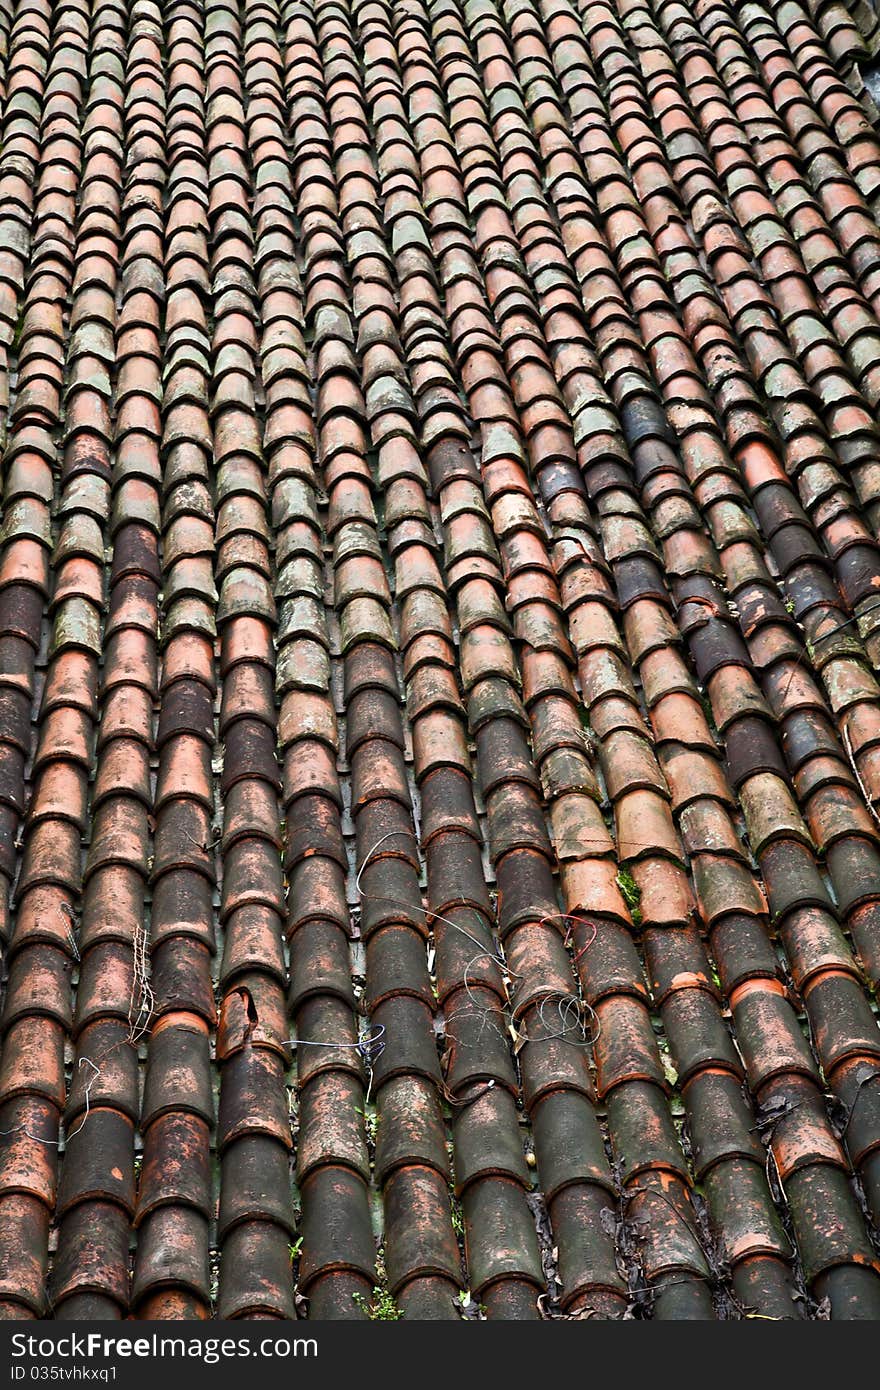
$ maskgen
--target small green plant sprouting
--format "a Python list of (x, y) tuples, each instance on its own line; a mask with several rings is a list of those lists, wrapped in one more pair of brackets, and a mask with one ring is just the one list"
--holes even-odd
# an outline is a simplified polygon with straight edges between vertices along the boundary
[(639, 925), (642, 919), (642, 914), (639, 906), (641, 899), (641, 890), (629, 870), (622, 867), (616, 877), (616, 881), (626, 904), (630, 912), (635, 925)]
[(706, 693), (700, 692), (699, 697), (700, 703), (708, 726), (711, 733), (717, 733), (717, 727), (715, 723), (714, 714), (711, 703)]
[(376, 1105), (368, 1104), (364, 1108), (356, 1107), (356, 1113), (362, 1116), (367, 1141), (371, 1148), (375, 1149), (378, 1134), (379, 1122), (379, 1117)]
[(454, 1232), (457, 1237), (463, 1237), (465, 1232), (463, 1214), (460, 1201), (451, 1193), (450, 1197), (452, 1226)]
[(679, 1078), (678, 1073), (673, 1063), (668, 1044), (665, 1039), (658, 1039), (658, 1046), (661, 1060), (666, 1078), (672, 1088), (676, 1088)]
[(288, 1244), (288, 1252), (291, 1266), (301, 1253), (303, 1242), (303, 1238), (301, 1235), (295, 1242)]
[(474, 1302), (470, 1289), (458, 1291), (458, 1305), (459, 1315), (465, 1320), (483, 1320), (487, 1314), (485, 1304)]
[(368, 1301), (363, 1294), (357, 1293), (353, 1295), (354, 1302), (367, 1316), (372, 1321), (389, 1321), (400, 1320), (403, 1315), (392, 1295), (380, 1286), (375, 1285), (372, 1292), (372, 1300)]

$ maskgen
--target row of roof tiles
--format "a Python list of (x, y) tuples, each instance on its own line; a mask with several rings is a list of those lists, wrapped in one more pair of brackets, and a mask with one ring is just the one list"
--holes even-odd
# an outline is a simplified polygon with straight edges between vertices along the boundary
[(0, 561), (0, 901), (8, 971), (0, 1028), (0, 1313), (15, 1318), (371, 1317), (381, 1309), (408, 1317), (880, 1317), (880, 1030), (880, 685), (880, 431), (880, 137), (856, 91), (871, 25), (836, 0), (424, 0), (62, 0), (1, 5), (0, 312), (5, 433)]

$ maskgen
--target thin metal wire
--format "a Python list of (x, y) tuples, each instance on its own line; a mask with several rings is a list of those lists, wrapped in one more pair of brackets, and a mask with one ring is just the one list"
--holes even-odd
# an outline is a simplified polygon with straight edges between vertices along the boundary
[(32, 1133), (24, 1123), (20, 1125), (7, 1130), (0, 1131), (0, 1136), (5, 1137), (20, 1133), (33, 1142), (49, 1147), (59, 1148), (62, 1144), (66, 1145), (81, 1132), (90, 1114), (90, 1095), (92, 1087), (101, 1075), (101, 1069), (88, 1057), (83, 1056), (79, 1060), (79, 1067), (87, 1066), (91, 1068), (92, 1074), (85, 1087), (85, 1109), (81, 1120), (77, 1127), (64, 1137), (56, 1140), (45, 1139)]
[[(516, 1029), (516, 1052), (529, 1042), (564, 1039), (579, 1047), (591, 1048), (601, 1035), (601, 1023), (591, 1006), (573, 994), (552, 993), (543, 997), (538, 1006), (538, 1018), (545, 1029), (544, 1010), (551, 999), (556, 999), (561, 1028), (546, 1031), (537, 1037), (530, 1037), (523, 1029)], [(419, 904), (406, 904), (409, 910), (417, 911), (428, 920), (440, 921), (460, 932), (481, 950), (466, 963), (463, 975), (463, 987), (472, 1005), (470, 1010), (458, 1009), (444, 1015), (446, 1025), (455, 1018), (479, 1016), (481, 1020), (479, 1039), (484, 1028), (490, 1025), (499, 1036), (504, 1037), (504, 1029), (496, 1026), (494, 1015), (504, 1017), (504, 1007), (481, 1004), (472, 991), (470, 972), (480, 959), (495, 961), (510, 979), (522, 979), (521, 973), (512, 969), (500, 953), (487, 950), (480, 941), (458, 923)], [(367, 894), (361, 886), (362, 875), (381, 845), (398, 835), (410, 838), (410, 831), (396, 830), (385, 833), (367, 852), (356, 876), (355, 887), (360, 899), (398, 903), (396, 899), (380, 894)], [(560, 913), (543, 914), (538, 920), (541, 925), (556, 920), (571, 922), (579, 920), (593, 928), (593, 935), (574, 958), (576, 963), (596, 938), (598, 928), (580, 913)], [(588, 1033), (582, 1014), (586, 1010), (593, 1019), (595, 1031)], [(453, 1043), (461, 1041), (446, 1027), (446, 1038)], [(578, 1032), (582, 1035), (578, 1042), (572, 1035)]]

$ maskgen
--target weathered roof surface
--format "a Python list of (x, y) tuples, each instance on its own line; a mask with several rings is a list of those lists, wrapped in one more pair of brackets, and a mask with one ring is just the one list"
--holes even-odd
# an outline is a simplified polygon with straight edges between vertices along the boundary
[(336, 1317), (880, 1317), (880, 547), (880, 144), (869, 55), (877, 19), (859, 0), (283, 0), (2, 0), (0, 302), (4, 436), (0, 590), (0, 912), (8, 973), (0, 1021), (0, 1315), (70, 1318)]

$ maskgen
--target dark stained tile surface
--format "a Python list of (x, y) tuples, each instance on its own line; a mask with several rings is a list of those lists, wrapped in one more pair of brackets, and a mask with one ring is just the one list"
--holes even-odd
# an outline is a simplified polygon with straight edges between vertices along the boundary
[(859, 0), (0, 0), (0, 941), (0, 1316), (61, 1319), (320, 1318), (524, 1319), (880, 1319), (880, 112), (880, 21)]

